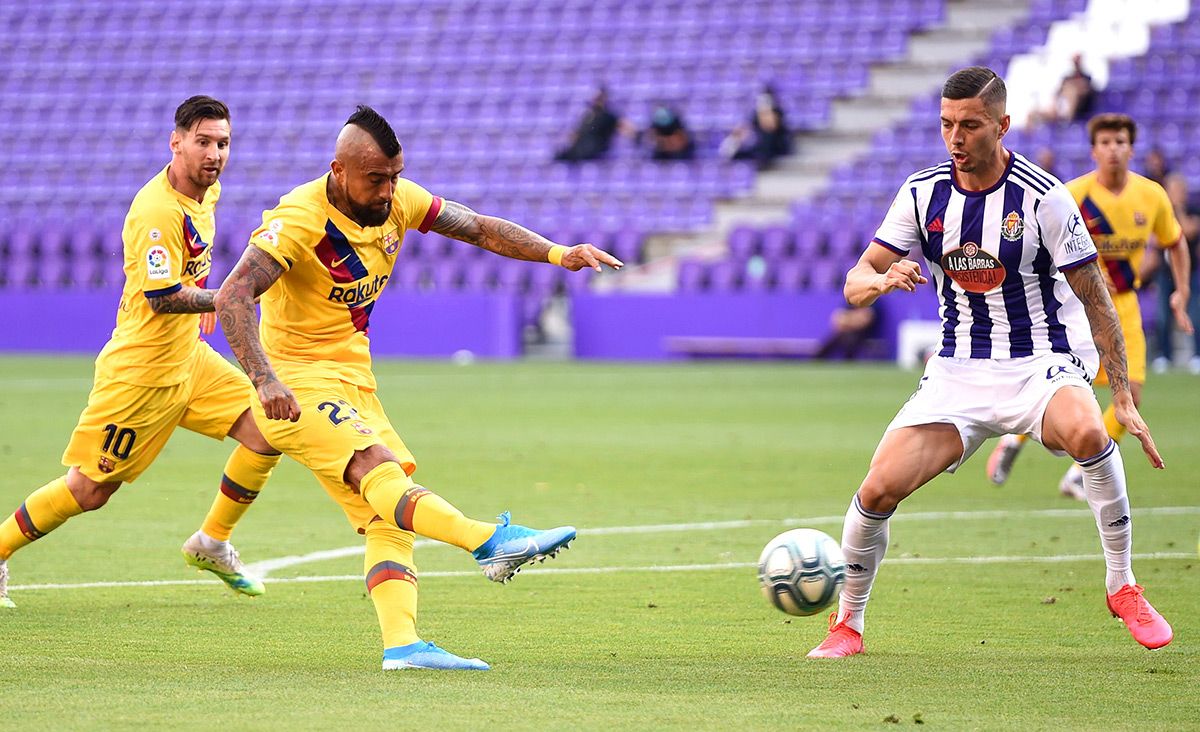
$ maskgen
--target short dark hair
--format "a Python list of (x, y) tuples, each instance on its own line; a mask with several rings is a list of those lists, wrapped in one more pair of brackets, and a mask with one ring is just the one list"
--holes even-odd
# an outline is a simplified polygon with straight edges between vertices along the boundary
[(1103, 131), (1114, 131), (1127, 130), (1129, 137), (1129, 141), (1131, 145), (1135, 142), (1137, 129), (1135, 121), (1129, 115), (1114, 113), (1102, 113), (1091, 118), (1087, 125), (1087, 129), (1089, 137), (1089, 143), (1094, 146), (1098, 132)]
[(393, 129), (384, 117), (367, 105), (358, 105), (355, 112), (350, 116), (346, 123), (348, 125), (354, 125), (368, 132), (376, 142), (386, 157), (393, 158), (401, 153), (401, 146)]
[(201, 95), (196, 95), (185, 100), (177, 109), (175, 113), (175, 125), (178, 130), (185, 131), (192, 129), (200, 120), (208, 119), (221, 120), (230, 120), (230, 113), (228, 107), (222, 102), (212, 97)]
[(998, 104), (1002, 110), (1006, 103), (1007, 94), (1004, 80), (994, 71), (984, 66), (972, 66), (957, 71), (948, 78), (942, 88), (942, 98), (954, 100), (967, 99), (979, 97), (987, 108)]

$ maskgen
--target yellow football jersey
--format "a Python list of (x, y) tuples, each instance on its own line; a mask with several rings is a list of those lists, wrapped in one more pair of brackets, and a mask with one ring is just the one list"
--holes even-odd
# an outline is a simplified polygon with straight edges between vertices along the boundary
[(1079, 207), (1098, 250), (1101, 262), (1118, 293), (1138, 288), (1142, 262), (1150, 233), (1154, 234), (1157, 246), (1166, 249), (1178, 243), (1182, 230), (1164, 189), (1158, 184), (1133, 172), (1129, 173), (1125, 188), (1116, 195), (1099, 183), (1094, 171), (1069, 182), (1067, 186)]
[(117, 323), (109, 341), (96, 359), (97, 374), (123, 382), (146, 386), (171, 386), (189, 378), (188, 367), (199, 338), (199, 314), (155, 314), (147, 299), (171, 294), (186, 286), (203, 287), (211, 268), (215, 207), (220, 195), (220, 182), (211, 185), (200, 203), (174, 189), (167, 177), (168, 165), (136, 194), (124, 223), (123, 237), (125, 283), (117, 315)]
[(371, 390), (375, 389), (368, 339), (369, 320), (374, 304), (388, 282), (407, 229), (429, 230), (444, 202), (413, 182), (401, 178), (396, 187), (389, 218), (383, 226), (362, 228), (334, 207), (327, 198), (327, 175), (298, 187), (281, 198), (278, 207), (263, 213), (263, 223), (251, 236), (250, 243), (275, 258), (287, 271), (261, 298), (261, 338), (265, 350), (282, 380), (310, 375), (333, 375), (341, 380)]

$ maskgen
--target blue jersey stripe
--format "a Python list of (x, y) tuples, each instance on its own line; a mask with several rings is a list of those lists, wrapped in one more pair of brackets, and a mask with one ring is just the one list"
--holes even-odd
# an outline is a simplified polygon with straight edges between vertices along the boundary
[(1023, 159), (1017, 158), (1014, 166), (1014, 170), (1018, 170), (1025, 173), (1034, 180), (1042, 183), (1047, 189), (1053, 187), (1054, 183), (1053, 179), (1042, 171), (1040, 171)]
[[(1053, 266), (1051, 254), (1046, 247), (1039, 231), (1038, 249), (1033, 262), (1034, 271), (1037, 276), (1051, 344), (1051, 351), (1061, 353), (1071, 353), (1065, 327), (1057, 316), (1062, 305), (1055, 297), (1053, 292), (1055, 281), (1050, 271)], [(1038, 206), (1035, 202), (1035, 215)]]
[(1043, 196), (1050, 190), (1045, 186), (1036, 182), (1022, 171), (1014, 169), (1009, 176), (1023, 183), (1028, 187), (1035, 191), (1039, 196)]
[[(1024, 234), (1012, 241), (1002, 235), (1000, 241), (1000, 260), (1006, 272), (1001, 288), (1010, 327), (1009, 341), (1011, 358), (1033, 355), (1032, 321), (1026, 297), (1024, 282), (1019, 270), (1022, 257)], [(1010, 180), (1006, 182), (1003, 213), (1005, 217), (1015, 212), (1023, 226), (1024, 219), (1023, 204), (1025, 191), (1021, 186)]]
[[(972, 358), (991, 358), (992, 348), (991, 335), (994, 324), (990, 316), (985, 294), (965, 292), (973, 321), (970, 328)], [(964, 204), (961, 232), (960, 246), (964, 246), (968, 243), (974, 243), (981, 246), (983, 238), (983, 223), (987, 197), (966, 197)]]
[(339, 261), (345, 265), (355, 280), (361, 279), (369, 276), (369, 272), (343, 233), (337, 229), (332, 220), (328, 220), (325, 228), (330, 241), (339, 257)]
[(921, 173), (916, 175), (910, 179), (910, 183), (915, 183), (925, 181), (943, 175), (949, 177), (950, 173), (949, 167), (940, 167), (927, 173)]
[[(952, 185), (948, 178), (934, 183), (931, 197), (925, 212), (923, 221), (918, 220), (918, 226), (922, 227), (926, 234), (922, 239), (923, 254), (932, 266), (940, 266), (944, 235), (943, 231), (928, 231), (929, 223), (936, 221), (943, 221), (952, 191)], [(956, 296), (948, 277), (943, 276), (941, 292), (943, 316), (943, 348), (938, 354), (944, 356), (952, 356), (955, 349), (955, 331), (959, 317), (956, 305)]]

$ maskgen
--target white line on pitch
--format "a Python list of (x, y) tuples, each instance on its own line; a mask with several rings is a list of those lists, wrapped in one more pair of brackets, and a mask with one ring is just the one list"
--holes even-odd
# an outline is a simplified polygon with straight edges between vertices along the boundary
[[(903, 565), (1055, 563), (1103, 560), (1102, 554), (1072, 554), (1068, 555), (1033, 556), (901, 557), (883, 560), (885, 564)], [(702, 564), (631, 566), (540, 568), (521, 576), (625, 573), (630, 572), (659, 572), (666, 573), (739, 569), (750, 569), (757, 565), (752, 562)], [(102, 588), (181, 586), (219, 584), (218, 580), (151, 580), (147, 581), (113, 581), (74, 583), (53, 583), (13, 586), (9, 590), (20, 591)], [(363, 581), (363, 575), (349, 575), (306, 576), (273, 579), (271, 583), (303, 583), (337, 581)], [(1193, 559), (1195, 554), (1184, 552), (1153, 552), (1133, 554), (1134, 560), (1181, 559)], [(479, 575), (478, 570), (419, 572), (420, 578), (474, 577)]]
[[(840, 523), (845, 515), (832, 515), (801, 518), (775, 519), (760, 519), (602, 527), (579, 530), (579, 534), (585, 536), (661, 533), (738, 529), (760, 526), (803, 525)], [(908, 521), (922, 521), (956, 519), (983, 520), (989, 519), (1026, 518), (1092, 517), (1090, 509), (1084, 508), (1072, 509), (955, 511), (898, 513), (891, 520)], [(360, 555), (365, 551), (363, 544), (265, 560), (245, 565), (248, 571), (264, 578), (276, 570), (317, 561)], [(1168, 506), (1135, 509), (1135, 518), (1148, 515), (1200, 514), (1200, 507), (1188, 506)], [(439, 542), (419, 539), (413, 546), (448, 546)]]

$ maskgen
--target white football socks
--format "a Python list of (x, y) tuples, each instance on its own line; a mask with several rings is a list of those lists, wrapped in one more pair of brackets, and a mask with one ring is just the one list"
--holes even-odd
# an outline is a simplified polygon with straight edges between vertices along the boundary
[(878, 567), (884, 556), (888, 542), (888, 519), (893, 512), (885, 514), (869, 511), (863, 507), (856, 492), (847, 513), (843, 529), (841, 545), (846, 561), (846, 581), (840, 594), (837, 622), (844, 622), (858, 632), (863, 633), (865, 609)]
[(1116, 442), (1112, 440), (1100, 454), (1077, 463), (1083, 472), (1087, 501), (1094, 515), (1105, 556), (1107, 593), (1113, 594), (1127, 584), (1132, 585), (1136, 583), (1131, 567), (1132, 533), (1130, 510), (1126, 489), (1126, 481), (1122, 458)]

